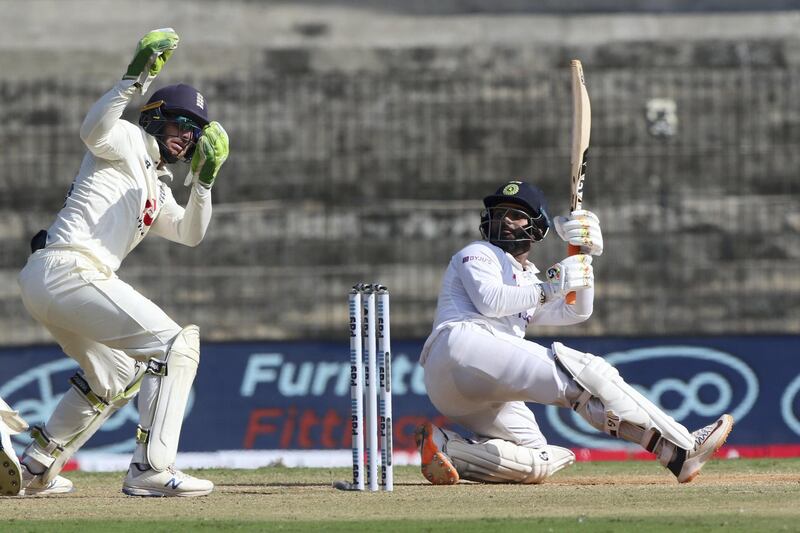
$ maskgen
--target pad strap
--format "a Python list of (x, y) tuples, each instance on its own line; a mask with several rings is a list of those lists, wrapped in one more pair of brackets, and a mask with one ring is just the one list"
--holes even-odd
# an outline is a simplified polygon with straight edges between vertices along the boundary
[(91, 389), (87, 381), (81, 373), (75, 373), (69, 380), (72, 386), (76, 388), (85, 398), (97, 413), (102, 413), (110, 404), (95, 394)]
[(36, 425), (31, 427), (31, 439), (37, 444), (41, 451), (45, 452), (53, 458), (57, 457), (62, 453), (64, 449), (61, 445), (50, 438), (46, 433), (43, 426)]
[(152, 375), (163, 377), (167, 375), (167, 365), (166, 361), (156, 360), (158, 359), (150, 359), (147, 363), (146, 373)]
[(136, 442), (143, 445), (148, 443), (150, 434), (150, 431), (145, 429), (140, 425), (138, 424), (136, 434)]

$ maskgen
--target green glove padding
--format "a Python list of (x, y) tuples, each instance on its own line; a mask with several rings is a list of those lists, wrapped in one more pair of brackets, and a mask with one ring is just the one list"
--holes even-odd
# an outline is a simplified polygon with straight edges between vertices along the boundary
[(145, 92), (150, 83), (159, 73), (163, 66), (178, 46), (179, 36), (172, 28), (163, 28), (150, 31), (138, 43), (134, 57), (122, 79), (136, 79), (141, 93)]
[(211, 122), (203, 128), (203, 132), (196, 146), (191, 162), (191, 174), (205, 188), (211, 188), (222, 165), (228, 157), (229, 151), (229, 141), (227, 133), (218, 122)]

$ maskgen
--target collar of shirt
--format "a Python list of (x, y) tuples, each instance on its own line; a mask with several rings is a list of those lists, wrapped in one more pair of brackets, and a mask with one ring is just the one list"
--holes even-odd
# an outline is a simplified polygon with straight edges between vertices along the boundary
[(509, 253), (505, 252), (506, 257), (508, 258), (514, 268), (525, 271), (531, 272), (536, 275), (539, 271), (534, 264), (530, 261), (526, 259), (525, 264), (520, 264), (520, 262), (516, 260), (516, 258)]
[(172, 171), (166, 166), (165, 166), (160, 169), (156, 169), (157, 175), (160, 178), (165, 178), (169, 180), (170, 181), (172, 181), (174, 176), (173, 175)]
[(161, 158), (161, 156), (158, 144), (154, 136), (148, 134), (142, 130), (143, 135), (148, 156), (150, 157), (153, 162), (157, 165)]
[(164, 178), (172, 182), (174, 176), (171, 170), (165, 165), (160, 170), (157, 166), (161, 158), (161, 156), (158, 144), (155, 138), (142, 130), (143, 135), (145, 140), (146, 148), (148, 155), (152, 160), (156, 166), (156, 173), (159, 178)]

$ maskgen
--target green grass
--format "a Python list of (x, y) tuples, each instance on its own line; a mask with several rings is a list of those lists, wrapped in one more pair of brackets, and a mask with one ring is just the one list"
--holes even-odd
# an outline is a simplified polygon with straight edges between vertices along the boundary
[(216, 482), (214, 494), (204, 498), (130, 498), (120, 492), (123, 473), (69, 473), (77, 489), (74, 494), (45, 498), (0, 498), (0, 531), (45, 532), (131, 531), (135, 533), (169, 531), (404, 531), (594, 531), (800, 531), (800, 460), (739, 460), (712, 461), (694, 483), (679, 486), (671, 475), (652, 462), (577, 463), (541, 485), (487, 485), (467, 483), (446, 487), (428, 485), (414, 467), (395, 468), (395, 493), (343, 492), (331, 488), (332, 482), (349, 477), (349, 469), (294, 469), (274, 467), (251, 470), (206, 470), (195, 472)]

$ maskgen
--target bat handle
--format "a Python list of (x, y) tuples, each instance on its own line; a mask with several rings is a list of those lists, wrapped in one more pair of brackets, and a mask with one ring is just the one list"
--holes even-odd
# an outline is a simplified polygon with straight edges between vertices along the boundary
[[(580, 247), (574, 245), (568, 244), (568, 255), (571, 256), (576, 255), (580, 253)], [(576, 303), (576, 294), (574, 291), (568, 293), (565, 298), (566, 299), (566, 303), (571, 305)]]

